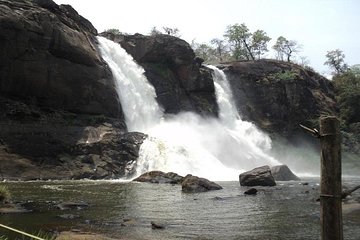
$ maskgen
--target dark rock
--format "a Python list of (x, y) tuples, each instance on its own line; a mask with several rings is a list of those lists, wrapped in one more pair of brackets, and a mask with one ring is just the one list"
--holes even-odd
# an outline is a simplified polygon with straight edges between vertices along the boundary
[(264, 59), (255, 61), (237, 62), (222, 65), (230, 83), (233, 93), (235, 101), (243, 119), (253, 122), (263, 130), (272, 133), (276, 133), (282, 136), (290, 138), (295, 135), (300, 134), (302, 130), (299, 128), (299, 124), (304, 124), (308, 126), (313, 126), (313, 121), (318, 119), (321, 114), (336, 115), (338, 110), (334, 95), (334, 90), (332, 82), (311, 70), (306, 69), (296, 64), (281, 61)]
[(271, 168), (271, 173), (276, 181), (290, 181), (292, 180), (296, 181), (300, 181), (301, 179), (299, 178), (289, 169), (287, 165), (280, 165), (272, 167)]
[(64, 214), (57, 216), (62, 219), (66, 219), (70, 220), (80, 218), (80, 215), (68, 214)]
[(274, 178), (271, 173), (270, 167), (268, 166), (263, 166), (254, 169), (250, 171), (242, 173), (239, 175), (240, 185), (243, 186), (275, 186), (276, 184)]
[(163, 224), (152, 221), (151, 220), (151, 225), (152, 229), (164, 229), (165, 228), (165, 224), (164, 226)]
[(79, 15), (71, 6), (65, 5), (59, 6), (51, 0), (45, 0), (27, 1), (23, 0), (15, 1), (0, 0), (0, 96), (10, 96), (22, 101), (29, 101), (43, 107), (65, 110), (77, 113), (98, 114), (114, 117), (121, 117), (122, 113), (118, 103), (118, 98), (115, 90), (111, 72), (100, 56), (96, 48), (96, 30), (89, 21)]
[(258, 189), (252, 188), (249, 189), (244, 192), (245, 195), (256, 195), (258, 191), (256, 190)]
[(32, 211), (25, 208), (20, 204), (8, 203), (4, 204), (0, 204), (0, 214), (8, 214), (23, 213), (27, 213)]
[(183, 177), (175, 173), (171, 172), (166, 173), (159, 171), (149, 171), (151, 172), (147, 172), (134, 179), (133, 181), (141, 182), (160, 183), (180, 184), (182, 182), (183, 178)]
[(200, 59), (194, 61), (195, 55), (189, 44), (183, 40), (176, 37), (162, 34), (158, 34), (153, 36), (145, 36), (140, 34), (130, 35), (115, 35), (109, 32), (100, 34), (120, 44), (145, 70), (145, 74), (156, 90), (158, 102), (162, 105), (166, 113), (171, 113), (175, 114), (184, 111), (191, 111), (206, 115), (217, 116), (218, 112), (218, 107), (216, 101), (214, 85), (210, 69), (203, 67), (199, 63)]
[(185, 176), (182, 182), (182, 191), (184, 192), (191, 193), (200, 192), (204, 192), (212, 190), (219, 190), (223, 188), (219, 185), (204, 178), (200, 178), (196, 176), (192, 176), (191, 174), (187, 174), (189, 175)]

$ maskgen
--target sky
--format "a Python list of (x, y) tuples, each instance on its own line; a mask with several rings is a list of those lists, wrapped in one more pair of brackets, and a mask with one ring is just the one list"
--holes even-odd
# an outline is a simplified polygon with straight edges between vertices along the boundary
[[(212, 38), (222, 38), (228, 25), (245, 23), (251, 32), (261, 29), (265, 31), (271, 39), (269, 50), (279, 36), (283, 36), (290, 40), (295, 40), (302, 45), (302, 51), (297, 55), (306, 57), (312, 67), (322, 74), (329, 75), (331, 71), (324, 63), (327, 51), (339, 49), (345, 53), (345, 60), (349, 65), (360, 64), (360, 0), (354, 0), (215, 0), (125, 0), (54, 0), (58, 4), (70, 4), (81, 15), (89, 20), (99, 32), (113, 28), (118, 29), (122, 32), (132, 34), (137, 33), (148, 34), (154, 26), (161, 30), (163, 26), (179, 29), (182, 38), (190, 43), (194, 40), (199, 43), (209, 43)], [(269, 51), (267, 58), (273, 58), (275, 54)]]

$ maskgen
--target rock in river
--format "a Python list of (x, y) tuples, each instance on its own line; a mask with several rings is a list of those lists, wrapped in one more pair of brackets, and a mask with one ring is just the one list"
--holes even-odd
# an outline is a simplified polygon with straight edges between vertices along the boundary
[(219, 190), (223, 188), (219, 185), (204, 178), (200, 178), (196, 176), (192, 176), (191, 174), (187, 174), (189, 175), (185, 176), (182, 182), (182, 191), (185, 192), (191, 193), (198, 192), (204, 192), (212, 190)]
[(279, 165), (271, 168), (271, 173), (276, 181), (289, 181), (293, 180), (298, 181), (301, 179), (295, 175), (288, 167), (287, 165)]
[(259, 167), (254, 169), (253, 170), (242, 173), (239, 175), (240, 185), (243, 186), (275, 186), (276, 184), (274, 178), (271, 173), (270, 167), (266, 165), (266, 166)]

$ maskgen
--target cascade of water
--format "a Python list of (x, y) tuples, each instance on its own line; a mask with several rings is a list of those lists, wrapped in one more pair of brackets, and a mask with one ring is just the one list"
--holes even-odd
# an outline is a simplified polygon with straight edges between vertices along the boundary
[(149, 84), (144, 74), (144, 70), (136, 64), (131, 55), (128, 54), (119, 44), (102, 37), (98, 37), (99, 46), (102, 56), (109, 66), (114, 76), (116, 89), (123, 109), (127, 126), (129, 131), (145, 131), (160, 122), (163, 113), (156, 101), (156, 94), (153, 86)]
[(257, 130), (253, 124), (241, 120), (238, 114), (232, 97), (231, 90), (224, 73), (216, 68), (210, 66), (214, 71), (213, 75), (220, 115), (220, 119), (210, 118), (206, 119), (188, 111), (162, 120), (163, 114), (155, 99), (156, 97), (154, 89), (143, 75), (143, 71), (119, 45), (103, 38), (99, 38), (100, 47), (103, 57), (108, 63), (117, 82), (117, 88), (129, 130), (143, 131), (149, 135), (140, 148), (139, 158), (137, 164), (137, 174), (152, 170), (172, 171), (182, 175), (189, 173), (214, 180), (237, 180), (239, 172), (266, 164), (272, 166), (280, 163), (263, 151), (270, 148), (271, 142), (266, 135)]

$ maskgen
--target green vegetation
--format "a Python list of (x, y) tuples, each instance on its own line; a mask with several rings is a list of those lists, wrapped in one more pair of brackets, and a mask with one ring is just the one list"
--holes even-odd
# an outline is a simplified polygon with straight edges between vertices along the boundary
[(333, 80), (336, 98), (340, 111), (341, 129), (342, 131), (343, 141), (348, 150), (355, 153), (360, 152), (360, 81), (360, 65), (355, 65), (349, 68), (345, 61), (345, 56), (341, 50), (337, 49), (336, 50), (328, 51), (326, 55), (327, 60), (324, 64), (329, 66), (333, 71)]
[(250, 32), (246, 25), (243, 22), (241, 25), (237, 24), (231, 25), (228, 26), (224, 36), (227, 40), (229, 44), (232, 55), (236, 60), (251, 60), (260, 59), (263, 54), (268, 51), (267, 47), (267, 43), (272, 39), (267, 36), (266, 32), (262, 30), (258, 30), (253, 33)]
[(7, 187), (5, 186), (0, 186), (0, 203), (4, 203), (8, 201), (9, 201), (9, 200), (11, 196), (11, 195)]
[[(264, 30), (257, 30), (252, 33), (244, 23), (240, 24), (236, 24), (228, 26), (223, 36), (224, 39), (216, 38), (212, 39), (210, 43), (196, 43), (194, 39), (191, 44), (191, 45), (196, 55), (201, 58), (207, 63), (215, 64), (220, 62), (237, 61), (245, 61), (262, 59), (268, 51), (268, 44), (271, 39)], [(275, 44), (272, 48), (276, 51), (276, 59), (283, 61), (287, 60), (288, 62), (293, 61), (294, 55), (301, 51), (301, 46), (294, 40), (288, 40), (284, 37), (280, 36)], [(308, 65), (307, 57), (300, 57), (300, 65), (304, 66)]]
[(119, 29), (113, 29), (115, 28), (111, 29), (108, 29), (103, 32), (108, 33), (109, 33), (117, 35), (118, 34), (122, 34)]
[(267, 77), (271, 80), (284, 81), (289, 81), (294, 79), (298, 76), (298, 72), (297, 72), (293, 70), (285, 70), (287, 71), (278, 72), (271, 74)]
[(334, 76), (333, 80), (336, 92), (336, 96), (340, 109), (340, 116), (346, 125), (348, 125), (360, 122), (360, 75), (355, 71), (349, 68), (348, 70), (339, 75)]
[(336, 75), (338, 75), (344, 73), (347, 69), (348, 68), (346, 63), (345, 62), (345, 56), (344, 54), (341, 50), (337, 49), (336, 50), (332, 50), (327, 52), (326, 57), (327, 59), (325, 63), (324, 64), (329, 66), (330, 68), (334, 70), (333, 74)]

